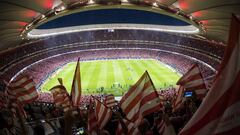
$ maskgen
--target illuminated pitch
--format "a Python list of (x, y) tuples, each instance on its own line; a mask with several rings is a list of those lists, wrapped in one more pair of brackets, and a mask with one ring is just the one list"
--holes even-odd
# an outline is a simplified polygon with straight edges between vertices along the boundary
[[(111, 93), (117, 96), (121, 96), (124, 92), (128, 90), (128, 88), (136, 82), (144, 72), (146, 70), (148, 71), (152, 79), (154, 84), (157, 89), (169, 87), (171, 85), (175, 85), (180, 76), (177, 72), (165, 65), (156, 60), (100, 60), (98, 61), (88, 61), (80, 63), (81, 72), (82, 88), (83, 94), (88, 94)], [(59, 69), (50, 76), (41, 87), (42, 91), (47, 91), (54, 86), (58, 84), (57, 78), (63, 78), (63, 82), (69, 92), (70, 90), (74, 72), (76, 64), (76, 62), (71, 62)]]

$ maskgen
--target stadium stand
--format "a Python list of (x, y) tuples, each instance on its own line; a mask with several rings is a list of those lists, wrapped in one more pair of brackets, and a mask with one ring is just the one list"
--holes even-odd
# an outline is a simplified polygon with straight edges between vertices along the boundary
[(221, 44), (216, 44), (216, 43), (190, 37), (179, 35), (181, 36), (168, 33), (137, 30), (130, 31), (128, 30), (115, 30), (115, 32), (109, 32), (106, 30), (101, 30), (97, 31), (93, 31), (73, 33), (65, 35), (59, 35), (57, 36), (35, 41), (5, 52), (1, 53), (1, 61), (0, 66), (2, 74), (6, 74), (5, 80), (10, 80), (14, 75), (26, 66), (45, 58), (67, 52), (79, 50), (83, 51), (91, 49), (99, 49), (122, 48), (141, 48), (163, 50), (179, 53), (195, 58), (206, 63), (215, 69), (217, 69), (221, 59), (225, 47)]

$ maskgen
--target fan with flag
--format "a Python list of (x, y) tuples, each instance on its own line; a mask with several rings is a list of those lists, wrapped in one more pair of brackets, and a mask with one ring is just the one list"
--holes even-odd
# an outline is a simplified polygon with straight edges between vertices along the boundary
[(222, 63), (213, 85), (200, 106), (197, 111), (190, 120), (181, 131), (179, 135), (239, 135), (240, 133), (240, 90), (239, 91), (240, 85), (240, 22), (238, 18), (233, 15), (231, 25), (228, 44), (225, 53)]

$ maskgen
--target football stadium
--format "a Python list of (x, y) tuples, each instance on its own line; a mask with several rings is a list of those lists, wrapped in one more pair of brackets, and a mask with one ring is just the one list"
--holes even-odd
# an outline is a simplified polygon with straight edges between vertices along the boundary
[(239, 113), (240, 101), (240, 0), (210, 0), (206, 1), (198, 0), (193, 1), (189, 0), (19, 0), (15, 1), (7, 0), (0, 0), (0, 7), (0, 135), (130, 135), (240, 135), (240, 117)]

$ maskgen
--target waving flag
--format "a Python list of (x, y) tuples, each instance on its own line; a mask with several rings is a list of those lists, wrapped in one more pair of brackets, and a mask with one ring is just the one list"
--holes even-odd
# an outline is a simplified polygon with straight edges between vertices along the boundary
[(162, 119), (158, 119), (156, 120), (155, 121), (156, 127), (159, 134), (162, 135), (163, 135), (165, 126), (164, 120)]
[(169, 117), (165, 114), (163, 114), (163, 116), (162, 120), (158, 119), (155, 121), (156, 126), (159, 134), (162, 135), (176, 135), (175, 131), (172, 125), (169, 120)]
[(77, 63), (74, 76), (72, 84), (71, 95), (71, 99), (74, 106), (79, 106), (81, 102), (80, 103), (81, 97), (81, 84), (80, 69), (80, 65), (79, 61), (80, 59), (79, 57)]
[(8, 106), (10, 110), (13, 114), (14, 117), (17, 117), (19, 115), (24, 116), (26, 119), (27, 117), (25, 110), (24, 111), (22, 103), (20, 103), (16, 96), (12, 95), (10, 94), (12, 93), (8, 93)]
[(240, 40), (239, 42), (240, 36), (240, 23), (238, 19), (234, 16), (232, 20), (227, 49), (219, 71), (216, 77), (216, 79), (212, 87), (197, 111), (180, 133), (180, 135), (239, 135), (240, 133), (240, 90), (239, 91), (240, 85)]
[(50, 90), (53, 96), (54, 101), (57, 106), (62, 106), (64, 110), (64, 112), (66, 112), (71, 109), (71, 104), (68, 93), (67, 94), (66, 88), (62, 85), (58, 85), (54, 87)]
[(141, 77), (128, 91), (122, 98), (120, 102), (120, 105), (123, 111), (126, 115), (126, 118), (132, 121), (137, 125), (141, 122), (143, 117), (156, 111), (159, 111), (162, 107), (159, 96), (155, 88), (147, 71), (141, 76)]
[(186, 73), (181, 77), (177, 83), (177, 85), (180, 85), (184, 87), (186, 91), (194, 91), (196, 93), (197, 97), (201, 98), (202, 100), (203, 96), (204, 98), (207, 92), (207, 89), (205, 84), (201, 73), (199, 68), (197, 64), (194, 65), (189, 69), (187, 73)]
[(173, 104), (173, 112), (180, 108), (182, 104), (183, 100), (183, 96), (184, 90), (183, 86), (180, 86), (177, 93), (177, 96)]
[(90, 102), (88, 114), (88, 130), (89, 134), (93, 135), (97, 135), (98, 131), (98, 124), (97, 120), (93, 106), (92, 100), (90, 100)]
[(122, 122), (124, 123), (120, 123), (119, 121), (116, 133), (116, 135), (126, 135), (126, 133), (124, 133), (124, 130), (122, 126), (124, 126), (121, 124), (124, 124), (126, 126), (127, 130), (127, 135), (139, 135), (140, 133), (137, 127), (134, 126), (136, 125), (132, 122), (128, 120), (124, 119), (122, 119)]
[(36, 89), (35, 85), (33, 81), (33, 79), (31, 79), (31, 78), (27, 76), (22, 76), (24, 77), (21, 77), (11, 82), (8, 86), (8, 92), (10, 95), (15, 96), (18, 101), (22, 104), (25, 104), (30, 103), (38, 98), (38, 93)]
[(112, 108), (110, 107), (114, 107), (117, 103), (117, 100), (116, 102), (114, 95), (112, 94), (108, 95), (105, 97), (105, 104), (106, 106)]
[(103, 104), (97, 99), (95, 99), (95, 113), (100, 130), (101, 129), (105, 128), (104, 127), (111, 118), (112, 114), (112, 111)]

